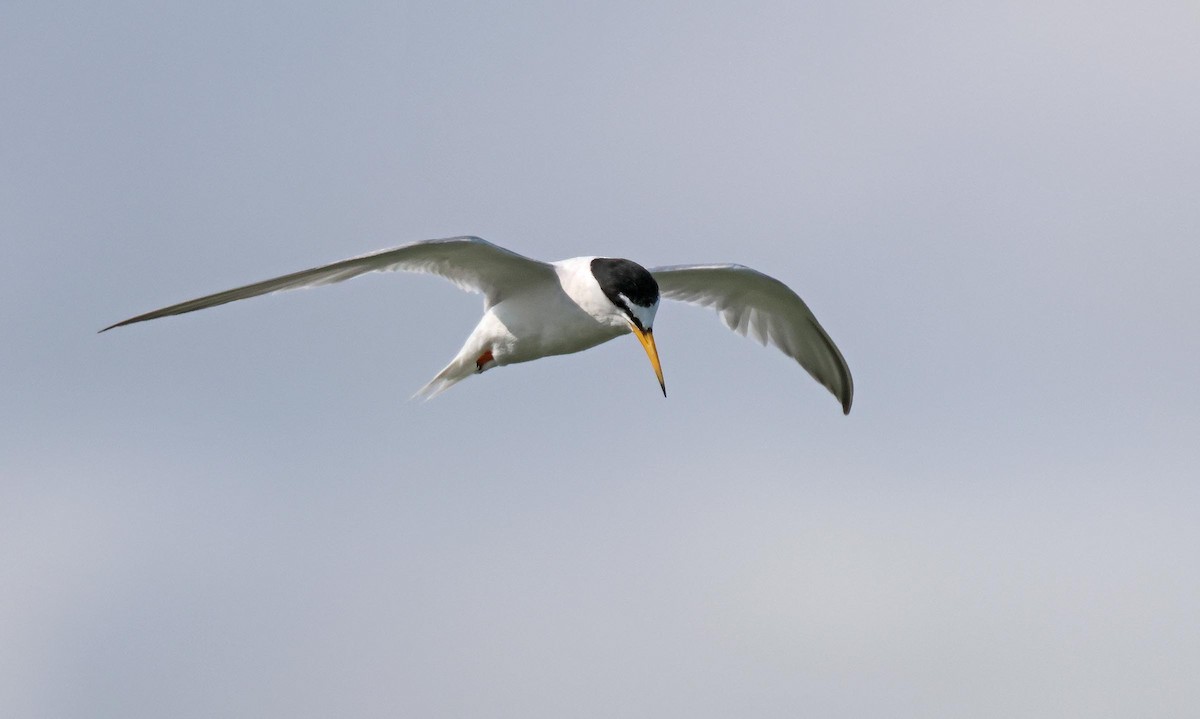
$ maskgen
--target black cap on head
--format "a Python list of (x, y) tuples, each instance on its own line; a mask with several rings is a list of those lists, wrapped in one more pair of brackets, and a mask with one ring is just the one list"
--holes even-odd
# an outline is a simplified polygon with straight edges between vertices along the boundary
[(617, 258), (596, 258), (591, 261), (591, 271), (606, 296), (618, 307), (626, 307), (622, 296), (631, 302), (645, 308), (653, 306), (659, 299), (659, 287), (651, 273), (641, 266), (629, 260)]

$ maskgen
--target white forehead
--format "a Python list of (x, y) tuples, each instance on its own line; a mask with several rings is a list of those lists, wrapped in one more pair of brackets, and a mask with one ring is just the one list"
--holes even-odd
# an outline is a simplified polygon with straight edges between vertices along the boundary
[(644, 328), (651, 328), (658, 308), (658, 301), (649, 307), (643, 307), (633, 302), (626, 296), (623, 293), (618, 295), (625, 303), (630, 310), (631, 314), (637, 318)]

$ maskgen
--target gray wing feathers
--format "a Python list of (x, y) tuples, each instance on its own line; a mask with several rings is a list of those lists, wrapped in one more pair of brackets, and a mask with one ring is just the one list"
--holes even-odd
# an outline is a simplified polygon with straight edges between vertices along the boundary
[(651, 269), (663, 297), (715, 309), (729, 328), (742, 335), (752, 337), (765, 345), (769, 343), (797, 361), (809, 374), (838, 398), (845, 414), (849, 412), (853, 397), (853, 384), (850, 371), (839, 350), (801, 298), (782, 282), (751, 268), (734, 264), (720, 265), (679, 265)]
[(553, 278), (554, 272), (550, 265), (530, 259), (475, 237), (468, 236), (420, 242), (379, 251), (194, 299), (142, 314), (112, 325), (101, 331), (138, 322), (190, 312), (260, 295), (292, 289), (317, 286), (339, 282), (370, 272), (399, 270), (434, 274), (444, 277), (463, 290), (485, 294), (488, 306), (493, 305), (508, 291), (524, 283), (541, 278)]

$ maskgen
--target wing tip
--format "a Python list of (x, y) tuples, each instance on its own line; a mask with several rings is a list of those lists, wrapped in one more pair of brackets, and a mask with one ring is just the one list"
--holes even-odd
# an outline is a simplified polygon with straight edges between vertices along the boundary
[[(844, 415), (849, 415), (853, 403), (854, 389), (853, 379), (848, 366), (843, 359), (840, 364), (840, 368), (843, 381), (843, 386), (841, 392), (835, 394), (841, 403)], [(838, 353), (839, 360), (841, 358), (840, 351)]]
[(97, 334), (103, 333), (115, 328), (121, 327), (148, 320), (155, 319), (169, 315), (162, 315), (157, 312), (153, 312), (143, 315), (139, 315), (110, 325), (98, 331)]

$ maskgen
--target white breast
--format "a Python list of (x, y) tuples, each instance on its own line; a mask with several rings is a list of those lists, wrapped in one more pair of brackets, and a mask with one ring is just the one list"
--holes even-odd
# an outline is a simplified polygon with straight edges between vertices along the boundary
[(553, 263), (559, 280), (557, 284), (547, 283), (506, 299), (488, 310), (476, 331), (492, 347), (497, 365), (503, 365), (529, 361), (547, 356), (574, 353), (593, 347), (630, 331), (626, 322), (613, 315), (613, 307), (590, 272), (590, 256)]

